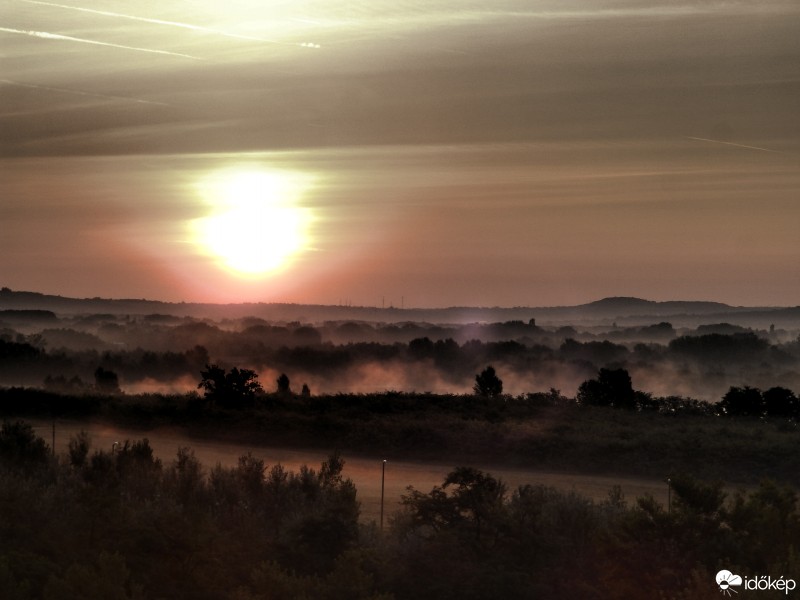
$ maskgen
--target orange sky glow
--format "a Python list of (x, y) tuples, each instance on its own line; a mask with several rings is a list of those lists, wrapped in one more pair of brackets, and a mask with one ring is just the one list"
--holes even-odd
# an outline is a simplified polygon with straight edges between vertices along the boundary
[(752, 3), (535, 1), (500, 0), (486, 5), (446, 0), (397, 2), (195, 2), (159, 2), (10, 0), (0, 32), (5, 55), (0, 94), (0, 285), (69, 296), (225, 302), (257, 301), (416, 307), (580, 304), (607, 296), (720, 301), (738, 305), (797, 305), (800, 294), (800, 121), (796, 105), (800, 92), (800, 5), (781, 0)]

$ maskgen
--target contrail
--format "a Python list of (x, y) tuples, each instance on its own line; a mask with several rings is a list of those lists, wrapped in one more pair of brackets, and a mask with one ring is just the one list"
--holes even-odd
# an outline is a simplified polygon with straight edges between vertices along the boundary
[(55, 87), (42, 85), (25, 83), (6, 79), (0, 79), (0, 83), (29, 88), (34, 89), (38, 89), (70, 94), (107, 99), (128, 101), (130, 102), (163, 106), (171, 106), (166, 103), (141, 99), (137, 98), (102, 94), (78, 90)]
[(38, 38), (51, 40), (68, 41), (116, 48), (141, 52), (172, 56), (196, 60), (204, 60), (195, 56), (167, 51), (128, 46), (68, 36), (46, 32), (27, 30), (22, 30), (0, 27), (0, 32), (4, 32), (25, 35)]
[(308, 43), (290, 43), (264, 38), (233, 33), (215, 29), (180, 22), (149, 18), (113, 12), (47, 2), (40, 0), (20, 0), (26, 3), (53, 7), (106, 16), (131, 20), (153, 24), (175, 27), (232, 38), (274, 44), (290, 46), (297, 46), (313, 48), (319, 48), (319, 45)]
[(772, 153), (781, 153), (780, 151), (764, 148), (730, 142), (723, 141), (704, 138), (694, 137), (687, 136), (687, 139), (721, 144), (733, 146), (742, 148), (749, 149), (764, 151)]

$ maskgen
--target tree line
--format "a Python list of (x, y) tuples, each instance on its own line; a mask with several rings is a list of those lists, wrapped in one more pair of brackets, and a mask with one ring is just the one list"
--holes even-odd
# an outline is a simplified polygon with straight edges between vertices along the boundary
[[(377, 366), (386, 373), (400, 373), (401, 391), (435, 390), (441, 393), (468, 391), (475, 373), (489, 365), (504, 372), (506, 381), (530, 380), (543, 382), (543, 386), (563, 389), (568, 381), (580, 382), (590, 379), (601, 369), (624, 369), (641, 381), (655, 382), (662, 396), (668, 381), (681, 385), (680, 392), (669, 392), (713, 401), (731, 386), (746, 384), (763, 389), (774, 387), (800, 389), (800, 341), (775, 344), (751, 332), (725, 334), (713, 333), (677, 337), (666, 343), (620, 344), (608, 340), (580, 341), (567, 337), (557, 348), (532, 341), (509, 340), (490, 342), (471, 340), (459, 343), (452, 339), (416, 338), (407, 343), (322, 343), (297, 334), (304, 343), (274, 346), (246, 337), (236, 342), (238, 333), (230, 333), (224, 345), (213, 345), (214, 340), (192, 326), (197, 338), (184, 340), (184, 350), (153, 351), (140, 348), (129, 350), (73, 350), (43, 347), (28, 335), (13, 340), (0, 334), (0, 381), (10, 385), (43, 386), (49, 390), (67, 393), (91, 392), (98, 387), (97, 368), (116, 373), (121, 389), (131, 389), (143, 381), (169, 386), (178, 381), (193, 380), (206, 365), (216, 364), (225, 369), (236, 368), (282, 372), (308, 385), (311, 391), (329, 393), (346, 392), (365, 367)], [(371, 391), (394, 389), (394, 381)], [(526, 392), (515, 383), (517, 394)]]
[(605, 406), (633, 410), (651, 410), (672, 411), (681, 409), (718, 416), (776, 417), (796, 420), (800, 419), (800, 400), (792, 390), (777, 385), (762, 392), (759, 388), (747, 386), (732, 386), (717, 403), (699, 403), (690, 399), (671, 398), (658, 398), (650, 394), (635, 390), (629, 372), (624, 369), (608, 369), (602, 368), (595, 378), (583, 382), (579, 387), (576, 397), (576, 403), (599, 406)]

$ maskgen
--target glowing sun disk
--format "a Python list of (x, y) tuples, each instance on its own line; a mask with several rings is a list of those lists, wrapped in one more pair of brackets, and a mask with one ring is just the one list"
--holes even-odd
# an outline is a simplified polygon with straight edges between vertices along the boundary
[(306, 247), (308, 240), (307, 229), (311, 219), (309, 211), (297, 205), (297, 200), (308, 185), (299, 177), (283, 172), (227, 172), (217, 176), (203, 185), (203, 194), (213, 207), (212, 215), (192, 221), (193, 240), (207, 253), (213, 256), (226, 268), (239, 274), (254, 276), (270, 273), (285, 267), (292, 257)]

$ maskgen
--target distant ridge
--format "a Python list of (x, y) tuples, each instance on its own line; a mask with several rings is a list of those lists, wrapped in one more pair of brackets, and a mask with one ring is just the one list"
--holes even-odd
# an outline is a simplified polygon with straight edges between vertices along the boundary
[[(720, 312), (751, 310), (740, 307), (733, 307), (723, 303), (707, 301), (666, 301), (660, 302), (631, 297), (610, 297), (579, 306), (575, 308), (611, 314), (612, 313), (620, 316), (638, 314), (706, 314)], [(756, 310), (771, 310), (771, 307), (762, 307)]]
[(500, 307), (392, 308), (278, 303), (248, 303), (226, 304), (196, 303), (174, 303), (143, 299), (72, 298), (26, 291), (14, 291), (4, 287), (0, 291), (0, 310), (47, 310), (59, 314), (114, 314), (147, 315), (157, 314), (199, 318), (238, 318), (253, 316), (275, 321), (297, 321), (312, 322), (357, 320), (377, 322), (417, 322), (446, 323), (495, 322), (536, 319), (538, 325), (584, 324), (601, 326), (650, 324), (668, 320), (677, 326), (727, 322), (749, 327), (768, 327), (772, 324), (800, 327), (800, 307), (735, 307), (722, 303), (706, 301), (654, 301), (632, 297), (609, 297), (578, 306), (534, 307)]
[(651, 306), (657, 304), (657, 302), (634, 297), (607, 297), (602, 299), (582, 305), (582, 306), (605, 307), (623, 307), (625, 308), (633, 306)]

